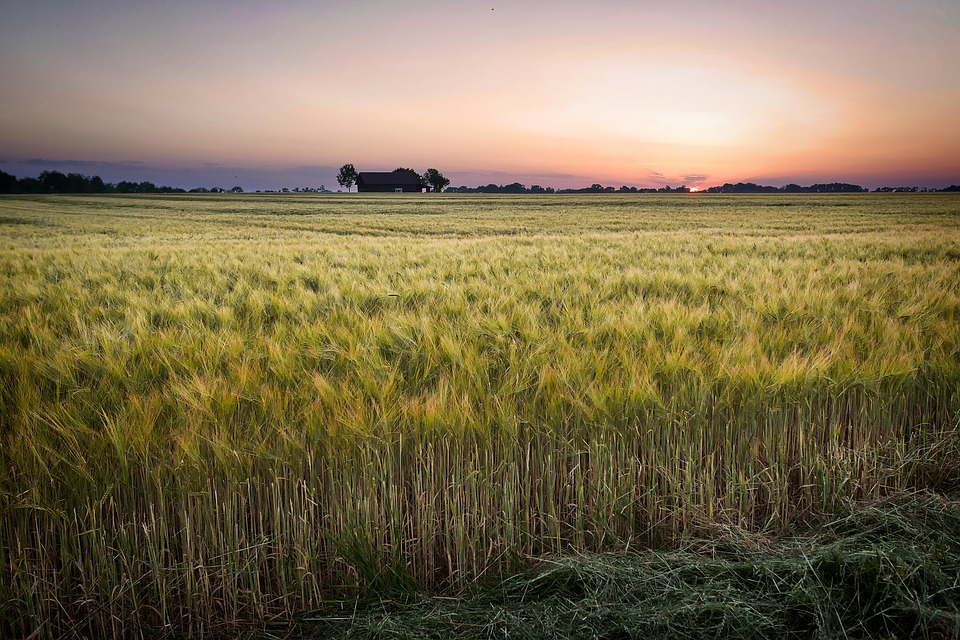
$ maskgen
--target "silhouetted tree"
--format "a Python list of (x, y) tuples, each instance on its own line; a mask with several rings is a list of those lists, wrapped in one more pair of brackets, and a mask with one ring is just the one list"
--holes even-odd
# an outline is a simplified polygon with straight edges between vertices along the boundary
[(19, 186), (17, 178), (13, 175), (0, 171), (0, 193), (7, 193), (5, 194), (16, 193), (19, 191)]
[(820, 183), (811, 185), (808, 189), (810, 192), (821, 193), (851, 193), (869, 191), (862, 186), (846, 183), (832, 183), (826, 184)]
[(38, 179), (41, 184), (43, 193), (64, 193), (68, 192), (68, 181), (66, 175), (58, 171), (44, 171), (39, 174)]
[[(751, 182), (745, 183), (739, 182), (735, 184), (725, 183), (724, 185), (711, 187), (705, 190), (707, 193), (775, 193), (781, 191), (775, 187), (759, 185)], [(799, 191), (798, 192), (802, 192), (803, 188), (796, 185), (788, 185), (782, 189), (786, 192), (795, 192), (789, 189), (795, 186)]]
[(358, 174), (353, 164), (346, 164), (341, 167), (337, 176), (337, 183), (348, 189), (348, 193), (358, 177)]
[(39, 193), (43, 193), (43, 183), (37, 178), (23, 178), (18, 181), (18, 183), (21, 193), (26, 193), (30, 194)]
[(438, 193), (442, 192), (443, 188), (450, 184), (450, 180), (446, 178), (436, 168), (429, 168), (423, 175), (423, 180), (432, 187), (434, 192)]
[(409, 172), (417, 175), (421, 188), (429, 188), (429, 184), (426, 178), (426, 173), (422, 175), (415, 170), (410, 168), (400, 167), (394, 169), (392, 173), (405, 173)]

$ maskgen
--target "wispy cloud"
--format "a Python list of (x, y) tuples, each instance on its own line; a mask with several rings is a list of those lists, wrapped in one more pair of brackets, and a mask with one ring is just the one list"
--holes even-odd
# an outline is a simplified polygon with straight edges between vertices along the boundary
[[(676, 5), (604, 0), (595, 7), (562, 1), (548, 11), (532, 0), (517, 0), (494, 11), (467, 2), (409, 6), (385, 2), (285, 3), (263, 8), (212, 1), (204, 3), (103, 3), (98, 11), (80, 3), (6, 3), (0, 33), (0, 147), (20, 172), (53, 169), (99, 174), (106, 179), (142, 179), (200, 186), (240, 184), (246, 188), (335, 183), (335, 167), (350, 161), (360, 168), (435, 167), (464, 184), (515, 182), (578, 186), (592, 183), (654, 185), (745, 180), (749, 176), (788, 176), (799, 182), (816, 170), (826, 180), (917, 171), (930, 175), (958, 174), (960, 153), (960, 25), (947, 0), (875, 1), (776, 3), (747, 0), (729, 5), (698, 0)], [(345, 50), (352, 69), (419, 69), (427, 59), (439, 65), (430, 81), (413, 81), (402, 72), (369, 73), (344, 70)]]

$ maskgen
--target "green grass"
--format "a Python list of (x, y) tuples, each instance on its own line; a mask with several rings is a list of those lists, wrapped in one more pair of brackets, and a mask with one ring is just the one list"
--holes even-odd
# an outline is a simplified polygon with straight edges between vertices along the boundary
[(240, 621), (281, 619), (323, 606), (331, 597), (421, 588), (451, 591), (526, 567), (538, 558), (640, 547), (671, 548), (687, 537), (723, 527), (772, 535), (855, 500), (956, 483), (960, 360), (960, 198), (948, 194), (898, 196), (471, 197), (311, 196), (4, 197), (0, 207), (0, 635), (206, 634)]
[(536, 566), (503, 579), (475, 586), (458, 596), (413, 596), (397, 592), (393, 598), (328, 604), (324, 609), (305, 616), (295, 625), (250, 631), (245, 637), (258, 638), (418, 638), (422, 639), (549, 638), (563, 639), (736, 638), (960, 638), (960, 502), (934, 494), (910, 494), (847, 508), (835, 517), (776, 541), (734, 530), (716, 533), (711, 539), (685, 539), (677, 550), (576, 555), (545, 559)]

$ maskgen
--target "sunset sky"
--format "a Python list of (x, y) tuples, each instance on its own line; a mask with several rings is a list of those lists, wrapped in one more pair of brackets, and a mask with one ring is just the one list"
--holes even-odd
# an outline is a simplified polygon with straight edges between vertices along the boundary
[(399, 166), (439, 168), (456, 185), (518, 182), (558, 187), (613, 185), (702, 187), (745, 180), (770, 184), (846, 181), (869, 186), (945, 186), (960, 182), (960, 4), (957, 0), (707, 1), (444, 1), (392, 2), (373, 0), (297, 2), (92, 0), (87, 2), (5, 0), (0, 8), (0, 169), (21, 177), (52, 169), (189, 187), (238, 185), (251, 189), (322, 185), (335, 188), (336, 168), (349, 161), (360, 170), (389, 170)]

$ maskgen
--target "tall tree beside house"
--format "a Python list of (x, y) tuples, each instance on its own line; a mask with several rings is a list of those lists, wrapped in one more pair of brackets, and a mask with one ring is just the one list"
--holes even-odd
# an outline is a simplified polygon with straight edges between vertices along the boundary
[(423, 177), (424, 181), (431, 186), (434, 192), (438, 193), (442, 191), (444, 187), (450, 184), (450, 180), (446, 178), (436, 168), (430, 168), (424, 173)]
[(348, 193), (358, 177), (358, 174), (353, 164), (348, 163), (341, 167), (337, 176), (337, 183), (348, 189)]
[(421, 174), (413, 169), (405, 167), (399, 167), (393, 170), (394, 173), (402, 173), (411, 172), (415, 173), (419, 177), (420, 181), (422, 187), (427, 188), (429, 187), (426, 177), (425, 179), (426, 174), (421, 175)]

